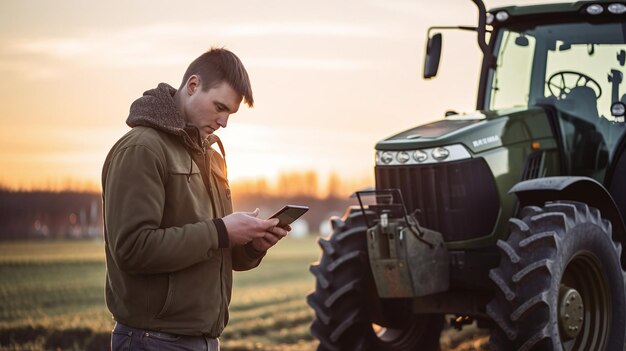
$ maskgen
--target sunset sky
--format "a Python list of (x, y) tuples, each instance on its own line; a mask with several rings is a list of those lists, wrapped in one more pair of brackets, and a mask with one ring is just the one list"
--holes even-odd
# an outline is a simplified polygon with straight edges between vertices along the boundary
[[(228, 128), (217, 132), (225, 144), (230, 178), (235, 181), (263, 177), (272, 180), (281, 172), (316, 170), (322, 182), (332, 171), (344, 178), (373, 179), (373, 148), (377, 141), (410, 127), (441, 118), (447, 109), (468, 112), (474, 109), (480, 56), (474, 32), (444, 31), (443, 57), (438, 78), (427, 82), (421, 77), (427, 27), (435, 25), (476, 25), (478, 12), (471, 0), (410, 0), (222, 1), (212, 0), (179, 2), (165, 1), (3, 0), (0, 4), (0, 121), (0, 185), (21, 189), (75, 187), (99, 190), (101, 166), (111, 145), (129, 129), (125, 124), (130, 102), (162, 81), (177, 87), (188, 63), (211, 46), (224, 46), (238, 54), (250, 73), (256, 106), (249, 110), (245, 105), (230, 119)], [(486, 2), (487, 8), (511, 4), (511, 0), (494, 0)], [(527, 4), (545, 1), (522, 1)]]

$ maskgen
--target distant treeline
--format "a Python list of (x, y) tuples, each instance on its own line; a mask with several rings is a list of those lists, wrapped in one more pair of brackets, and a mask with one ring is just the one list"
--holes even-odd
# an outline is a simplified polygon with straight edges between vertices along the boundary
[[(0, 190), (0, 240), (63, 238), (101, 238), (103, 225), (102, 216), (102, 205), (101, 194), (80, 192), (12, 191)], [(302, 219), (307, 223), (310, 232), (318, 232), (320, 224), (326, 222), (330, 215), (342, 215), (348, 205), (353, 203), (350, 199), (332, 196), (324, 198), (319, 198), (309, 195), (300, 195), (282, 196), (259, 193), (251, 194), (247, 192), (240, 195), (234, 188), (233, 195), (234, 206), (236, 211), (251, 211), (258, 207), (262, 210), (260, 217), (266, 217), (286, 204), (297, 204), (310, 206), (310, 210)]]
[(101, 212), (101, 199), (100, 194), (94, 193), (64, 192), (52, 192), (38, 191), (26, 192), (0, 191), (0, 239), (53, 238), (93, 236), (97, 237), (101, 232), (102, 225)]

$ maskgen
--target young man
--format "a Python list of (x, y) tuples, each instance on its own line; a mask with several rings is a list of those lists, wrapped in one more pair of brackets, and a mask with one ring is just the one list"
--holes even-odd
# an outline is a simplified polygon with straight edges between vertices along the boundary
[[(230, 50), (211, 49), (191, 63), (178, 90), (162, 82), (156, 89), (149, 90), (132, 104), (127, 122), (132, 129), (113, 146), (105, 161), (102, 174), (106, 251), (106, 303), (117, 323), (112, 333), (112, 350), (219, 350), (218, 338), (228, 321), (228, 306), (231, 298), (232, 270), (248, 270), (257, 266), (268, 249), (288, 233), (290, 227), (278, 228), (278, 219), (265, 220), (257, 218), (259, 210), (248, 213), (233, 213), (222, 144), (213, 132), (227, 125), (230, 114), (236, 113), (243, 98), (251, 108), (253, 100), (248, 74), (240, 61)], [(212, 147), (216, 143), (222, 155)]]

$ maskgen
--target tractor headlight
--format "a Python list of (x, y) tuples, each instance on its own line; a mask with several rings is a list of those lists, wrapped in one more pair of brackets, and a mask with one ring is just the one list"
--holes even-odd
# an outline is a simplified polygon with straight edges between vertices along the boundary
[(619, 117), (623, 117), (626, 113), (626, 106), (624, 103), (620, 102), (616, 102), (611, 105), (611, 112), (612, 116)]
[(398, 162), (403, 164), (410, 160), (410, 156), (408, 152), (404, 151), (397, 152), (396, 159)]
[(422, 163), (428, 159), (428, 154), (425, 152), (421, 150), (416, 150), (413, 154), (413, 159), (416, 161), (420, 163)]
[(394, 157), (393, 153), (389, 151), (384, 151), (381, 156), (381, 160), (383, 164), (389, 164), (393, 161)]
[(455, 144), (446, 146), (424, 149), (391, 151), (393, 150), (379, 151), (376, 152), (376, 166), (383, 166), (414, 165), (425, 164), (443, 162), (443, 161), (447, 162), (471, 158), (472, 157), (468, 150), (461, 144)]
[(626, 5), (625, 5), (621, 3), (613, 3), (608, 6), (608, 10), (610, 13), (617, 14), (621, 14), (626, 13)]
[(500, 11), (496, 13), (495, 17), (499, 22), (503, 22), (509, 19), (509, 14), (505, 11)]
[(591, 15), (598, 15), (603, 13), (604, 12), (604, 8), (601, 5), (597, 4), (591, 4), (593, 5), (589, 5), (586, 9), (586, 12)]
[(487, 13), (486, 18), (486, 24), (488, 24), (489, 25), (493, 23), (495, 19), (494, 15), (491, 13)]
[(443, 147), (438, 147), (433, 150), (431, 154), (434, 159), (438, 161), (442, 161), (446, 159), (450, 155), (450, 151), (447, 148)]

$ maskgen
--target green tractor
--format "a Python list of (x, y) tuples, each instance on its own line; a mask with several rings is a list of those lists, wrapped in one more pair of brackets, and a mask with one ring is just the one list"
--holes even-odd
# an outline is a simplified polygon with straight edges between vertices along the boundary
[[(619, 95), (626, 63), (626, 2), (597, 0), (562, 4), (504, 7), (486, 11), (482, 0), (473, 0), (479, 10), (479, 26), (455, 28), (476, 31), (483, 58), (475, 112), (461, 115), (447, 112), (445, 119), (408, 129), (376, 144), (375, 189), (354, 193), (360, 205), (348, 208), (343, 218), (331, 218), (333, 233), (328, 239), (320, 239), (321, 259), (309, 268), (316, 279), (315, 291), (306, 298), (316, 315), (310, 329), (320, 342), (318, 350), (438, 350), (440, 335), (447, 322), (459, 329), (470, 322), (489, 330), (492, 350), (625, 350), (626, 341), (626, 306), (625, 279), (626, 255), (621, 252), (626, 239), (626, 144), (625, 129), (626, 95)], [(431, 31), (448, 27), (429, 28), (424, 78), (435, 77), (439, 64), (442, 36)]]

